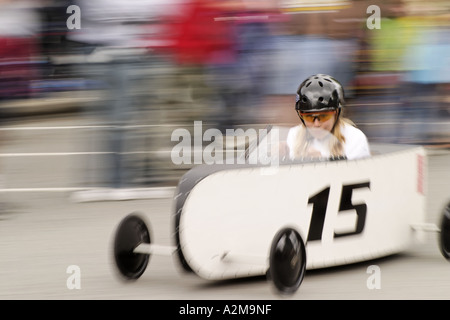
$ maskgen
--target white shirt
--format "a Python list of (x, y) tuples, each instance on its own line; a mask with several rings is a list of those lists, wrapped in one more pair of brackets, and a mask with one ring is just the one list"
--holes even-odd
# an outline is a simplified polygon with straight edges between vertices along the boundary
[[(370, 150), (367, 138), (363, 132), (359, 129), (349, 124), (345, 123), (342, 128), (342, 133), (345, 138), (344, 148), (344, 152), (348, 160), (356, 159), (370, 156)], [(287, 144), (289, 148), (289, 154), (291, 159), (295, 158), (293, 148), (298, 135), (302, 129), (302, 124), (297, 126), (293, 127), (289, 130), (287, 138)], [(321, 153), (322, 157), (326, 158), (330, 156), (330, 151), (328, 145), (328, 139), (320, 140), (314, 139), (311, 146)]]

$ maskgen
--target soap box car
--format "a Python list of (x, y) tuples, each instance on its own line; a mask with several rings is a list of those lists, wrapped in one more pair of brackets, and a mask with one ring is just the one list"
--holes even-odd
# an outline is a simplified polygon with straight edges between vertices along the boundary
[(441, 252), (448, 260), (450, 253), (450, 208), (443, 203), (444, 212), (439, 223), (429, 223), (426, 210), (426, 170), (427, 152), (422, 146), (404, 145), (371, 144), (372, 157), (357, 160), (335, 159), (301, 159), (292, 161), (279, 158), (276, 162), (249, 161), (262, 154), (269, 154), (285, 141), (288, 128), (274, 127), (266, 135), (255, 138), (244, 154), (245, 163), (194, 166), (180, 180), (173, 200), (174, 246), (161, 246), (153, 243), (148, 224), (142, 216), (134, 213), (125, 217), (117, 227), (114, 243), (114, 258), (121, 275), (128, 279), (138, 279), (145, 270), (151, 254), (175, 254), (184, 270), (192, 272), (205, 279), (214, 280), (267, 275), (278, 291), (287, 294), (296, 292), (302, 281), (306, 270), (349, 264), (391, 255), (406, 250), (422, 230), (438, 232)]

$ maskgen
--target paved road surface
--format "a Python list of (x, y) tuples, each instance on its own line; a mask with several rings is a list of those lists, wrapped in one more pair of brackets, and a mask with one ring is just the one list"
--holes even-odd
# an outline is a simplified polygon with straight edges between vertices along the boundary
[[(192, 299), (196, 300), (221, 299), (249, 299), (253, 300), (286, 299), (450, 299), (450, 264), (440, 253), (436, 234), (426, 234), (426, 242), (414, 244), (404, 253), (385, 258), (342, 267), (308, 271), (299, 291), (289, 297), (282, 297), (276, 294), (271, 285), (264, 277), (214, 282), (205, 280), (195, 275), (182, 272), (175, 257), (152, 256), (147, 270), (139, 280), (131, 283), (124, 283), (116, 277), (110, 256), (113, 233), (120, 220), (129, 213), (136, 211), (142, 212), (151, 222), (156, 243), (170, 245), (172, 240), (171, 200), (167, 198), (120, 201), (109, 201), (77, 203), (72, 201), (70, 192), (54, 190), (8, 190), (9, 188), (42, 187), (70, 187), (71, 178), (75, 177), (76, 162), (70, 157), (11, 157), (2, 158), (6, 176), (0, 197), (2, 205), (0, 216), (0, 299), (161, 299), (165, 300)], [(66, 136), (47, 133), (28, 135), (23, 131), (8, 131), (9, 138), (3, 144), (2, 153), (45, 152), (39, 148), (44, 148), (46, 152), (67, 151)], [(444, 191), (441, 187), (448, 187), (448, 157), (437, 156), (430, 163), (433, 173), (430, 184), (436, 190), (441, 190), (439, 202), (430, 201), (429, 207), (439, 211)], [(373, 265), (379, 266), (381, 273), (380, 289), (368, 289), (367, 282), (370, 276), (367, 269)], [(78, 266), (80, 273), (80, 288), (69, 289), (68, 286), (77, 284), (66, 270), (72, 266)], [(25, 125), (68, 125), (74, 119), (55, 119)], [(81, 146), (83, 142), (71, 136), (71, 149)], [(37, 141), (47, 141), (41, 145)]]
[[(287, 299), (277, 295), (268, 281), (262, 277), (240, 280), (213, 282), (182, 272), (174, 257), (152, 256), (147, 270), (137, 282), (124, 283), (115, 274), (110, 254), (113, 233), (118, 222), (129, 212), (142, 211), (151, 222), (155, 237), (155, 243), (171, 245), (170, 201), (165, 199), (112, 202), (72, 203), (62, 198), (57, 199), (28, 194), (26, 201), (21, 203), (18, 195), (14, 195), (7, 211), (0, 216), (0, 254), (2, 258), (0, 276), (0, 299), (192, 299)], [(443, 258), (438, 249), (436, 237), (430, 234), (425, 243), (412, 246), (407, 252), (390, 257), (348, 266), (307, 272), (299, 291), (288, 299), (450, 299), (450, 264)], [(368, 289), (367, 282), (370, 276), (367, 268), (372, 265), (379, 266), (381, 273), (381, 289)], [(66, 269), (73, 265), (80, 267), (80, 289), (68, 289), (67, 282), (71, 276)]]

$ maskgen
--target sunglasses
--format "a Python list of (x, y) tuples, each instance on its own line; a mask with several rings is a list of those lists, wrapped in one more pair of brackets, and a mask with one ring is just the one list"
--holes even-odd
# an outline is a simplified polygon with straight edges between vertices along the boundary
[(299, 113), (301, 117), (304, 121), (313, 123), (316, 120), (314, 119), (318, 119), (320, 122), (324, 122), (329, 120), (337, 113), (334, 111), (326, 111), (328, 112), (309, 113), (305, 113), (299, 112)]

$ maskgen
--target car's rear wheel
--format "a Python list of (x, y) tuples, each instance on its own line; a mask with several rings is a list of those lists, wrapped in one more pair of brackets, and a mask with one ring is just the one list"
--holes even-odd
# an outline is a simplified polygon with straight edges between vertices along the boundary
[(150, 258), (149, 254), (134, 253), (134, 250), (140, 243), (151, 244), (151, 239), (149, 230), (142, 218), (135, 214), (130, 214), (122, 220), (117, 228), (115, 235), (113, 250), (114, 259), (117, 269), (124, 278), (128, 280), (138, 279), (144, 272), (148, 264)]

